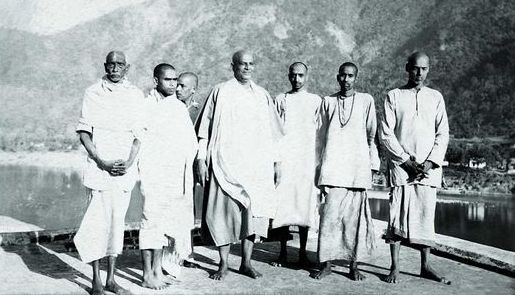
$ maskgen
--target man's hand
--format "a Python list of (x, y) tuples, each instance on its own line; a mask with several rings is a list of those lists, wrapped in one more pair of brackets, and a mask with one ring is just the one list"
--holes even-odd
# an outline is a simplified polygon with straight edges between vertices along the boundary
[(414, 159), (411, 158), (406, 161), (399, 166), (404, 169), (408, 174), (408, 181), (412, 181), (417, 179), (422, 175), (423, 177), (423, 171), (420, 167), (414, 160)]
[(115, 176), (120, 176), (125, 174), (126, 173), (126, 169), (128, 168), (125, 161), (120, 159), (116, 160), (111, 160), (113, 161), (104, 160), (99, 160), (98, 165), (101, 169), (107, 171), (110, 175)]
[(201, 186), (204, 187), (209, 179), (209, 177), (207, 165), (205, 160), (203, 159), (197, 159), (196, 164), (197, 169), (196, 170), (197, 178)]
[(276, 186), (277, 188), (281, 181), (281, 163), (279, 162), (274, 162), (274, 178), (275, 188)]
[(419, 164), (418, 165), (418, 169), (422, 171), (421, 172), (418, 176), (417, 174), (417, 180), (419, 181), (423, 179), (424, 178), (429, 176), (429, 170), (433, 169), (434, 167), (434, 165), (432, 161), (427, 160), (423, 162), (425, 163)]

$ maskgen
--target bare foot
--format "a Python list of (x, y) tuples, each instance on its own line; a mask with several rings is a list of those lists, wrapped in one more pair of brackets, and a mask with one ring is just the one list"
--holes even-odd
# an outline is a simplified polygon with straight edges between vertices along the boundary
[(276, 260), (269, 263), (272, 266), (277, 267), (281, 267), (286, 266), (287, 262), (287, 257), (284, 255), (278, 255), (280, 256)]
[(223, 280), (227, 274), (228, 270), (228, 266), (224, 265), (220, 265), (218, 271), (210, 275), (209, 278), (210, 278), (214, 280)]
[(355, 281), (361, 281), (365, 279), (366, 277), (356, 268), (351, 268), (349, 272), (350, 278)]
[(91, 295), (105, 295), (104, 290), (102, 286), (99, 287), (101, 288), (95, 287), (93, 287), (89, 293)]
[(107, 291), (120, 295), (131, 295), (132, 293), (128, 290), (123, 288), (115, 282), (114, 281), (112, 282), (107, 282), (106, 285), (104, 289)]
[(160, 280), (157, 276), (153, 276), (153, 275), (143, 279), (142, 286), (142, 287), (156, 290), (160, 290), (166, 288), (167, 286), (167, 284), (162, 280)]
[(256, 279), (262, 277), (262, 274), (257, 271), (251, 266), (250, 265), (246, 266), (242, 265), (239, 269), (239, 273), (247, 276), (251, 278)]
[(385, 277), (384, 281), (388, 283), (398, 283), (399, 281), (398, 276), (399, 278), (399, 270), (397, 269), (391, 269), (390, 273), (389, 275)]
[(446, 279), (445, 277), (438, 275), (438, 274), (435, 270), (430, 267), (432, 266), (428, 266), (426, 267), (421, 269), (420, 277), (435, 281), (448, 285), (452, 284), (451, 283), (451, 281)]
[(331, 263), (326, 263), (328, 262), (324, 263), (323, 262), (322, 268), (313, 275), (313, 278), (319, 280), (331, 274), (332, 272), (331, 267)]
[(156, 278), (160, 281), (164, 282), (165, 284), (170, 285), (174, 284), (176, 282), (170, 276), (166, 275), (161, 272), (161, 273), (156, 275)]

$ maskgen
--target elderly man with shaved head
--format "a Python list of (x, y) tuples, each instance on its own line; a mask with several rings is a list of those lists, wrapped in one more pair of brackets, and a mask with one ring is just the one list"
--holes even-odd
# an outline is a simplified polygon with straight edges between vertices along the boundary
[[(87, 189), (89, 204), (78, 231), (74, 238), (74, 242), (81, 258), (84, 262), (91, 263), (93, 268), (93, 277), (91, 294), (104, 294), (104, 290), (118, 294), (129, 293), (115, 282), (114, 277), (116, 256), (122, 253), (124, 235), (125, 215), (129, 205), (131, 193), (137, 178), (136, 165), (133, 165), (139, 151), (141, 128), (139, 117), (139, 109), (143, 101), (143, 93), (135, 86), (127, 80), (126, 75), (130, 67), (123, 52), (113, 51), (107, 55), (104, 67), (106, 73), (104, 77), (87, 89), (85, 93), (77, 131), (88, 155), (83, 177), (83, 184)], [(100, 259), (108, 256), (108, 268), (106, 284), (103, 288), (100, 276)]]
[(176, 94), (178, 99), (182, 101), (186, 106), (191, 118), (192, 122), (195, 123), (197, 118), (200, 111), (200, 105), (194, 98), (194, 94), (196, 93), (198, 85), (198, 77), (195, 73), (189, 72), (185, 72), (180, 74), (178, 79), (177, 86)]
[(233, 78), (214, 87), (211, 91), (198, 121), (199, 155), (198, 165), (199, 179), (205, 187), (203, 214), (206, 227), (201, 230), (212, 239), (218, 248), (220, 257), (219, 269), (209, 277), (216, 280), (223, 279), (228, 271), (228, 257), (231, 243), (242, 241), (242, 257), (239, 273), (255, 279), (262, 276), (251, 264), (251, 257), (255, 240), (260, 236), (266, 237), (270, 218), (274, 215), (276, 207), (275, 186), (279, 183), (280, 171), (278, 145), (283, 133), (273, 100), (265, 89), (255, 84), (251, 79), (255, 68), (254, 56), (250, 51), (240, 50), (233, 55), (232, 62)]
[(397, 283), (399, 279), (399, 252), (401, 240), (419, 248), (421, 252), (421, 265), (420, 276), (450, 285), (450, 281), (438, 274), (429, 264), (430, 249), (435, 243), (434, 221), (436, 201), (436, 189), (441, 186), (442, 172), (442, 167), (449, 139), (449, 129), (445, 103), (442, 95), (439, 91), (429, 88), (425, 84), (430, 65), (429, 57), (425, 53), (415, 52), (409, 56), (405, 68), (408, 75), (408, 80), (407, 84), (399, 88), (389, 91), (384, 102), (384, 113), (380, 125), (380, 135), (381, 143), (387, 155), (387, 183), (390, 188), (390, 211), (387, 231), (385, 236), (386, 242), (390, 244), (392, 265), (390, 273), (385, 280), (390, 283)]
[(307, 92), (308, 68), (303, 62), (295, 62), (289, 66), (288, 77), (292, 89), (277, 96), (275, 102), (283, 124), (285, 135), (282, 146), (283, 156), (281, 163), (282, 173), (282, 183), (276, 188), (279, 202), (272, 226), (278, 234), (281, 244), (281, 248), (278, 260), (271, 262), (272, 266), (281, 267), (287, 263), (287, 238), (289, 234), (289, 226), (299, 226), (300, 249), (298, 262), (300, 266), (308, 266), (309, 264), (306, 253), (306, 247), (309, 227), (315, 226), (317, 199), (318, 190), (315, 185), (315, 173), (317, 161), (316, 145), (317, 131), (319, 124), (319, 111), (321, 103), (321, 96)]

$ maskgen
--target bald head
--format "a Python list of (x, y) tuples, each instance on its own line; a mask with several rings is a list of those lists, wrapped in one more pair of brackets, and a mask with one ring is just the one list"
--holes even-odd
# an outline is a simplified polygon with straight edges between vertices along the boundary
[(308, 70), (307, 65), (302, 62), (294, 62), (294, 63), (290, 65), (289, 69), (288, 78), (292, 86), (292, 92), (297, 92), (303, 89), (308, 77), (307, 76)]
[(422, 59), (426, 61), (429, 66), (429, 64), (430, 60), (428, 55), (426, 53), (417, 51), (408, 56), (407, 60), (407, 64), (410, 65), (411, 65), (415, 64), (417, 60)]
[(430, 60), (427, 54), (418, 51), (413, 53), (408, 57), (405, 69), (408, 74), (408, 88), (415, 88), (419, 89), (423, 87), (429, 70), (429, 66)]
[(234, 76), (239, 82), (243, 84), (247, 84), (251, 79), (254, 68), (254, 58), (253, 54), (249, 51), (245, 50), (239, 50), (233, 54), (232, 59), (232, 67)]
[(198, 86), (198, 79), (197, 75), (191, 72), (184, 72), (179, 75), (177, 86), (176, 94), (178, 99), (186, 103), (191, 100), (191, 98), (196, 91), (196, 90)]
[(105, 63), (104, 64), (106, 75), (109, 80), (114, 83), (118, 83), (118, 82), (123, 80), (130, 66), (127, 62), (125, 54), (121, 51), (112, 51), (107, 54)]

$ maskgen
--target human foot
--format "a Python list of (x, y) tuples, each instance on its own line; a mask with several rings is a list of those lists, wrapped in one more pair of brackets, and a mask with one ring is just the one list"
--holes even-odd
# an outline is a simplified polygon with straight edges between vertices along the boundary
[(101, 288), (99, 288), (95, 286), (94, 286), (89, 293), (91, 295), (105, 295), (104, 290), (102, 286), (99, 287)]
[(249, 277), (255, 279), (262, 277), (262, 274), (255, 270), (252, 266), (248, 265), (241, 265), (239, 269), (239, 273)]
[(435, 281), (448, 285), (452, 284), (451, 283), (451, 281), (446, 279), (445, 277), (441, 276), (433, 269), (429, 266), (426, 267), (421, 269), (420, 277)]
[(324, 263), (321, 269), (318, 271), (314, 273), (313, 278), (320, 280), (325, 277), (331, 274), (332, 272), (330, 263)]
[(145, 277), (142, 283), (142, 287), (156, 290), (160, 290), (166, 288), (167, 286), (167, 284), (162, 280), (156, 276), (152, 275), (152, 276)]
[(120, 295), (131, 295), (132, 293), (128, 290), (123, 288), (115, 282), (114, 281), (112, 282), (107, 282), (106, 285), (104, 289), (107, 291)]
[(208, 277), (214, 280), (223, 280), (227, 274), (228, 271), (228, 267), (224, 265), (220, 265), (218, 271), (217, 271)]
[(398, 283), (399, 281), (398, 276), (399, 278), (399, 270), (397, 269), (391, 269), (390, 273), (389, 275), (385, 277), (384, 281), (388, 283)]
[(351, 268), (349, 272), (349, 275), (352, 280), (357, 281), (361, 281), (365, 279), (366, 277), (356, 268)]
[(184, 260), (183, 263), (183, 267), (190, 268), (200, 268), (200, 265), (194, 262), (189, 262), (191, 261)]

